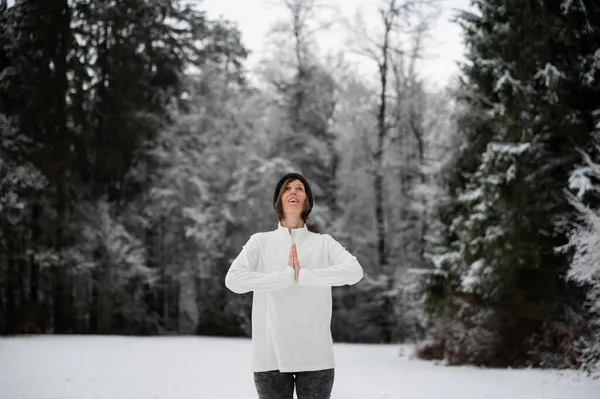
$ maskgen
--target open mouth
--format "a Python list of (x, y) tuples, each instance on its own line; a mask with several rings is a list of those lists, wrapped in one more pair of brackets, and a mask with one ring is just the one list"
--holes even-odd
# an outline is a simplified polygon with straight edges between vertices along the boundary
[(298, 203), (299, 201), (297, 199), (293, 198), (291, 199), (290, 199), (286, 202), (291, 203)]

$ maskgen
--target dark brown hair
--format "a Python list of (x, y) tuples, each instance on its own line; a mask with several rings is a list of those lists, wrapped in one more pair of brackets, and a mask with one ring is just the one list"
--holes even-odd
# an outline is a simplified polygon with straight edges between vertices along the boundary
[[(285, 218), (284, 211), (283, 213), (282, 197), (285, 190), (290, 183), (299, 179), (293, 178), (289, 178), (284, 181), (278, 194), (276, 202), (274, 207), (279, 221), (282, 222)], [(308, 220), (309, 206), (308, 196), (306, 196), (304, 203), (303, 209), (301, 213), (301, 217), (305, 223)], [(306, 186), (305, 191), (306, 193)]]

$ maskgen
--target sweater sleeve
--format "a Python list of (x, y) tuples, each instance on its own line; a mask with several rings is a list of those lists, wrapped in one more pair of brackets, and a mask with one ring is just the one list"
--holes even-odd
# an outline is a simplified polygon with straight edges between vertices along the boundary
[(349, 253), (345, 248), (329, 235), (326, 235), (326, 248), (329, 260), (331, 265), (325, 268), (319, 269), (306, 269), (300, 268), (298, 283), (305, 286), (334, 286), (351, 285), (355, 284), (361, 280), (363, 276), (363, 270), (356, 257)]
[(260, 252), (254, 234), (243, 247), (241, 251), (232, 263), (225, 277), (225, 284), (228, 289), (237, 294), (243, 294), (252, 291), (272, 291), (287, 287), (294, 282), (294, 269), (288, 265), (284, 271), (269, 273), (256, 272), (256, 268)]

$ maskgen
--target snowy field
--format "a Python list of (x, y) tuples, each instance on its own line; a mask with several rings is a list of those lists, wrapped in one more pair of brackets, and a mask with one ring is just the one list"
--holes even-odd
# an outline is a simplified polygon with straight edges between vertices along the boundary
[[(190, 337), (151, 337), (44, 336), (32, 337), (0, 338), (0, 399), (233, 399), (256, 398), (250, 367), (250, 340), (241, 339)], [(572, 372), (529, 370), (488, 370), (469, 367), (448, 367), (410, 358), (408, 349), (399, 357), (400, 347), (392, 345), (362, 345), (336, 344), (335, 351), (337, 362), (336, 377), (332, 399), (531, 399), (600, 399), (600, 381), (587, 379)]]

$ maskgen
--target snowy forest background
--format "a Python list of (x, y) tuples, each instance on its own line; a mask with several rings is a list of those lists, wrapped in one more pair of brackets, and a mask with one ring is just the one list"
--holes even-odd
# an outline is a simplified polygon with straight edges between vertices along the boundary
[[(456, 364), (579, 368), (600, 371), (600, 4), (593, 0), (473, 0), (470, 11), (456, 11), (468, 51), (457, 82), (442, 90), (430, 89), (420, 71), (439, 4), (436, 0), (380, 0), (380, 25), (368, 29), (360, 19), (345, 22), (352, 42), (346, 50), (331, 54), (320, 51), (314, 35), (334, 23), (334, 14), (323, 0), (280, 0), (289, 17), (274, 26), (269, 38), (273, 51), (252, 79), (242, 66), (247, 53), (235, 24), (206, 18), (200, 1), (156, 0), (0, 0), (0, 333), (108, 334), (249, 336), (251, 295), (234, 295), (223, 286), (226, 270), (250, 234), (277, 226), (270, 203), (275, 182), (285, 171), (301, 171), (312, 183), (316, 205), (308, 225), (311, 230), (330, 233), (360, 259), (366, 277), (356, 286), (334, 289), (333, 333), (335, 341), (373, 343), (418, 342), (420, 357)], [(349, 52), (360, 55), (373, 64), (374, 75), (362, 73), (343, 54)]]

